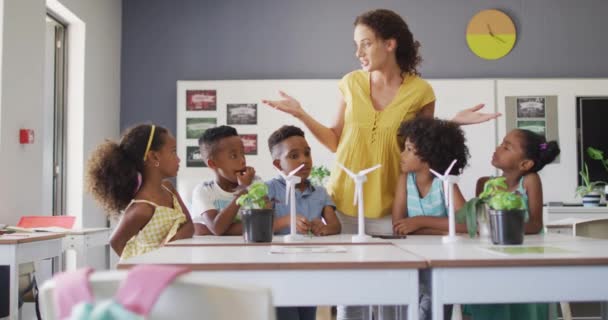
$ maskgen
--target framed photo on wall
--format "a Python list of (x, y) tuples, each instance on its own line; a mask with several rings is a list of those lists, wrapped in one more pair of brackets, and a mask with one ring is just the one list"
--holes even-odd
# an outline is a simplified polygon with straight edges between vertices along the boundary
[(217, 126), (217, 118), (186, 118), (186, 139), (197, 139), (208, 129)]
[(186, 90), (186, 111), (215, 111), (217, 108), (217, 94), (216, 90)]
[(247, 155), (257, 155), (258, 151), (258, 147), (257, 134), (242, 134), (240, 136), (243, 142), (246, 156)]
[(187, 146), (186, 155), (187, 153), (186, 160), (186, 167), (207, 167), (201, 155), (200, 150), (198, 146)]
[(227, 125), (257, 125), (257, 104), (252, 103), (250, 104), (227, 104)]

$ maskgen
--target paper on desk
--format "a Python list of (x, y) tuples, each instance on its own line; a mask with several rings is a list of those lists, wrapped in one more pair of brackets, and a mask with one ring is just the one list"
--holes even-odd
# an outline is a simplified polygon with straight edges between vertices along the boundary
[(41, 227), (29, 228), (25, 228), (14, 226), (8, 226), (7, 225), (6, 230), (13, 230), (17, 232), (24, 232), (28, 233), (35, 232), (46, 232), (61, 233), (65, 233), (71, 231), (71, 229), (61, 228), (63, 227)]
[(348, 250), (343, 246), (291, 246), (293, 245), (285, 246), (276, 246), (274, 245), (270, 247), (270, 253), (275, 254), (286, 254), (309, 253), (344, 253)]
[(487, 247), (482, 249), (489, 250), (494, 253), (498, 253), (510, 255), (540, 254), (552, 254), (569, 253), (573, 253), (574, 251), (563, 249), (563, 248), (547, 246), (500, 246), (493, 247)]

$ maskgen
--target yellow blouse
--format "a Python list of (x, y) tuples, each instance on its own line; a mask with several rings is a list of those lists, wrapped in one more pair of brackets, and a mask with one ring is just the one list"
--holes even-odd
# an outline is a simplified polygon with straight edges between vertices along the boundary
[(187, 220), (175, 195), (172, 195), (173, 201), (173, 208), (158, 205), (153, 202), (145, 200), (132, 200), (129, 206), (134, 203), (146, 203), (155, 207), (154, 214), (148, 223), (134, 236), (127, 242), (120, 259), (124, 259), (143, 254), (156, 249), (168, 242), (177, 232), (180, 226)]
[[(368, 174), (367, 180), (364, 184), (364, 212), (366, 218), (379, 218), (390, 214), (394, 198), (394, 193), (400, 170), (400, 148), (397, 137), (399, 126), (403, 121), (411, 119), (427, 104), (436, 100), (432, 87), (423, 79), (415, 75), (409, 75), (405, 77), (401, 86), (392, 101), (381, 111), (376, 111), (373, 107), (370, 91), (370, 74), (362, 69), (345, 75), (339, 83), (339, 88), (346, 103), (344, 125), (336, 153), (336, 160), (355, 173), (381, 163), (382, 167)], [(335, 203), (338, 210), (347, 215), (357, 216), (357, 206), (353, 205), (354, 182), (341, 168), (335, 165), (332, 171), (328, 184), (328, 191)]]

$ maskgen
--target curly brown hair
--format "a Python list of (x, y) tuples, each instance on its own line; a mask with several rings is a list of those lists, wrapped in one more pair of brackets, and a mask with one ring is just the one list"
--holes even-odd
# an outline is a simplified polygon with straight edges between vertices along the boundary
[(423, 117), (418, 117), (402, 123), (399, 129), (398, 138), (401, 147), (403, 147), (403, 143), (407, 139), (416, 146), (416, 155), (424, 162), (428, 163), (429, 167), (442, 174), (449, 166), (454, 159), (458, 160), (449, 174), (455, 175), (459, 175), (466, 166), (470, 156), (464, 133), (458, 124), (450, 121)]
[[(123, 134), (120, 143), (107, 140), (96, 148), (92, 153), (87, 163), (86, 180), (88, 190), (106, 211), (110, 215), (116, 215), (123, 211), (133, 198), (138, 184), (138, 173), (144, 173), (144, 154), (150, 136), (152, 125), (144, 124), (127, 129)], [(150, 149), (156, 151), (162, 148), (165, 142), (165, 136), (168, 132), (165, 128), (156, 126)]]
[(356, 18), (354, 24), (356, 26), (362, 24), (372, 29), (376, 35), (385, 40), (391, 39), (395, 39), (397, 43), (396, 58), (399, 66), (402, 72), (411, 74), (420, 75), (416, 67), (423, 61), (419, 53), (420, 43), (414, 39), (413, 35), (408, 26), (401, 16), (393, 11), (386, 9), (377, 9), (363, 13)]

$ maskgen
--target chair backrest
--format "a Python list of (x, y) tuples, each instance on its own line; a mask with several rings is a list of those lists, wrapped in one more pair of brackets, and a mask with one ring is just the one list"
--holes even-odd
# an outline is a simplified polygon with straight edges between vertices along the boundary
[(604, 239), (608, 239), (608, 219), (596, 219), (592, 220), (589, 220), (577, 223), (573, 227), (575, 236), (579, 236), (586, 237)]
[(192, 193), (194, 189), (197, 185), (204, 180), (199, 176), (194, 177), (186, 176), (180, 176), (177, 180), (177, 190), (185, 204), (188, 208), (189, 211), (191, 211), (192, 206)]
[(59, 227), (67, 229), (72, 229), (76, 218), (75, 216), (22, 216), (17, 224), (17, 227), (25, 228), (48, 227)]
[[(163, 291), (147, 319), (216, 319), (220, 320), (227, 319), (262, 319), (275, 320), (275, 315), (271, 293), (269, 289), (231, 284), (217, 284), (197, 279), (193, 272), (179, 277)], [(93, 273), (89, 280), (94, 297), (98, 301), (110, 299), (114, 296), (122, 281), (127, 275), (127, 271), (103, 271)], [(60, 320), (56, 317), (54, 298), (54, 289), (56, 284), (53, 280), (49, 280), (41, 287), (39, 299), (43, 319), (54, 320)]]

